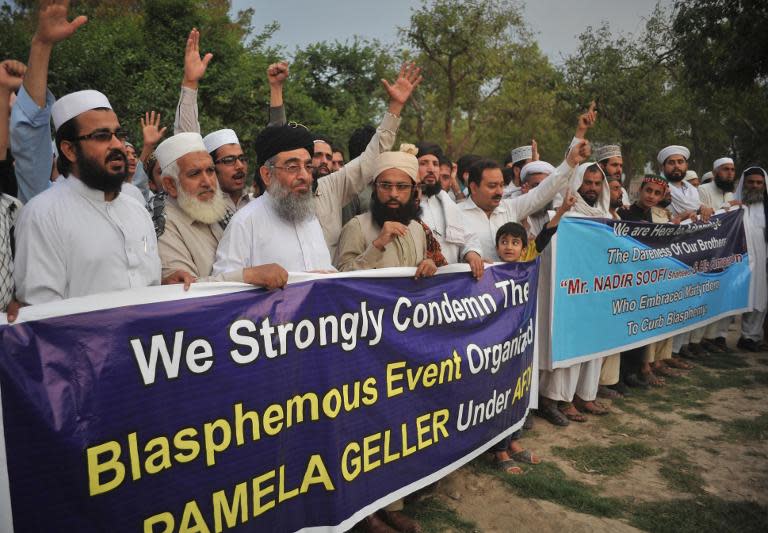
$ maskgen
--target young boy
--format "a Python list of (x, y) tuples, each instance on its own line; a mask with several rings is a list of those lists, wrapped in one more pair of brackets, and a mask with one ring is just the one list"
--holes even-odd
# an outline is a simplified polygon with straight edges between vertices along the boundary
[[(507, 262), (530, 261), (540, 255), (551, 239), (563, 214), (569, 210), (575, 203), (575, 197), (568, 194), (563, 203), (557, 210), (555, 215), (534, 240), (529, 240), (526, 228), (518, 223), (510, 222), (503, 225), (496, 231), (496, 244), (497, 252), (502, 261)], [(541, 460), (533, 453), (523, 448), (519, 442), (523, 430), (519, 430), (492, 447), (490, 451), (494, 454), (500, 469), (509, 474), (519, 474), (523, 471), (514, 463), (539, 464)]]
[(534, 240), (530, 240), (524, 226), (518, 223), (510, 222), (503, 225), (496, 232), (496, 248), (499, 256), (503, 262), (519, 262), (531, 261), (541, 254), (549, 243), (556, 230), (561, 218), (576, 202), (576, 198), (569, 193), (553, 217), (539, 233)]

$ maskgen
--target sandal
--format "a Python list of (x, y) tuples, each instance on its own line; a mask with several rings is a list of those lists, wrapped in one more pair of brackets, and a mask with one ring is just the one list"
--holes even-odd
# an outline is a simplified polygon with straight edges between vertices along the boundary
[(676, 357), (671, 357), (673, 358), (663, 360), (667, 365), (677, 369), (688, 370), (695, 368), (695, 365), (682, 360)]
[(587, 422), (587, 417), (582, 414), (570, 403), (566, 403), (559, 409), (568, 420), (580, 423), (584, 423)]
[(510, 453), (510, 456), (513, 461), (520, 463), (535, 465), (540, 464), (541, 460), (534, 454), (529, 450), (523, 450), (514, 453)]
[(522, 469), (519, 467), (513, 459), (509, 459), (505, 460), (496, 460), (496, 468), (500, 471), (505, 473), (509, 475), (519, 475), (523, 473)]
[(600, 385), (598, 388), (598, 396), (602, 398), (614, 400), (616, 399), (620, 399), (625, 396), (618, 391), (613, 389), (606, 386)]
[(647, 373), (642, 375), (647, 383), (651, 386), (656, 387), (661, 387), (665, 386), (665, 381), (662, 377), (657, 376), (652, 372)]
[(575, 407), (579, 410), (586, 413), (597, 416), (602, 416), (607, 415), (611, 412), (609, 409), (595, 401), (585, 401), (581, 400), (583, 401), (574, 402)]
[(537, 415), (543, 418), (552, 424), (556, 426), (564, 427), (569, 425), (569, 419), (554, 405), (541, 405), (537, 411)]
[(653, 370), (654, 374), (659, 374), (666, 377), (681, 377), (683, 374), (674, 369), (663, 366), (655, 366)]

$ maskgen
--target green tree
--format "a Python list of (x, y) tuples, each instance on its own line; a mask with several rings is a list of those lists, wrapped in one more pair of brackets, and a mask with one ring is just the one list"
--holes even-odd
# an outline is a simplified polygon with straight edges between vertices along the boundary
[(506, 77), (512, 75), (513, 59), (520, 47), (527, 45), (527, 36), (524, 32), (519, 5), (508, 0), (475, 0), (464, 2), (457, 0), (435, 0), (430, 4), (425, 3), (412, 13), (409, 27), (400, 29), (400, 33), (413, 48), (417, 62), (423, 66), (426, 80), (422, 88), (422, 96), (416, 104), (419, 115), (410, 132), (418, 137), (428, 136), (443, 143), (448, 156), (455, 157), (457, 153), (475, 145), (478, 131), (487, 121), (488, 101), (501, 91)]
[(590, 27), (579, 36), (580, 45), (576, 53), (567, 58), (565, 65), (565, 84), (562, 96), (575, 110), (585, 107), (590, 100), (598, 101), (598, 123), (589, 134), (593, 142), (608, 144), (621, 143), (625, 172), (628, 179), (643, 173), (646, 163), (654, 161), (658, 151), (663, 145), (685, 143), (690, 139), (686, 123), (678, 111), (683, 107), (682, 96), (675, 88), (668, 70), (664, 68), (664, 59), (670, 52), (665, 46), (667, 34), (662, 11), (656, 11), (648, 21), (643, 36), (613, 36), (607, 22), (597, 29)]

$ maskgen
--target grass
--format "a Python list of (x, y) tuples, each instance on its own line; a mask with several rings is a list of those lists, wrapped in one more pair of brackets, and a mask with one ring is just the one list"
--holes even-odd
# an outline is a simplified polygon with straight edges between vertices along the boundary
[(648, 430), (632, 425), (628, 424), (622, 421), (620, 416), (607, 416), (598, 419), (597, 422), (601, 427), (612, 434), (627, 437), (633, 437), (648, 436)]
[(671, 449), (663, 460), (659, 469), (659, 473), (673, 490), (699, 495), (704, 494), (703, 486), (704, 481), (700, 473), (700, 468), (690, 461), (687, 456), (682, 450), (676, 449)]
[(630, 523), (634, 526), (652, 533), (696, 533), (722, 531), (730, 531), (742, 533), (763, 533), (768, 530), (768, 509), (753, 502), (740, 501), (734, 502), (712, 497), (701, 497), (703, 498), (643, 503), (636, 506), (630, 518)]
[(658, 451), (642, 443), (634, 442), (615, 444), (609, 446), (585, 445), (570, 448), (554, 447), (550, 450), (556, 455), (572, 461), (574, 467), (578, 470), (584, 472), (605, 475), (617, 475), (628, 471), (636, 461), (657, 455)]
[(419, 522), (424, 532), (450, 531), (472, 533), (478, 531), (476, 524), (461, 517), (445, 503), (434, 497), (429, 497), (406, 506), (405, 512)]
[(726, 353), (720, 353), (718, 354), (712, 354), (696, 361), (698, 365), (713, 369), (726, 369), (745, 368), (750, 366), (750, 364), (736, 354)]
[(622, 517), (627, 507), (627, 502), (620, 499), (601, 496), (598, 490), (583, 483), (568, 478), (560, 468), (553, 463), (545, 461), (538, 465), (532, 466), (523, 466), (524, 471), (523, 475), (507, 475), (500, 472), (487, 462), (475, 461), (475, 467), (481, 472), (495, 476), (502, 480), (516, 494), (525, 498), (535, 498), (549, 501), (578, 512), (604, 517)]
[[(612, 405), (617, 407), (627, 414), (631, 414), (650, 421), (660, 427), (668, 426), (673, 423), (671, 421), (663, 419), (643, 409), (637, 407), (631, 403), (633, 400), (622, 399), (614, 401)], [(641, 398), (640, 394), (633, 397), (634, 398)]]
[(705, 413), (682, 413), (681, 416), (686, 419), (691, 421), (700, 422), (715, 422), (716, 419), (709, 415)]
[(722, 421), (723, 435), (727, 440), (738, 442), (749, 441), (755, 441), (768, 439), (768, 412), (753, 418), (738, 418), (723, 422)]

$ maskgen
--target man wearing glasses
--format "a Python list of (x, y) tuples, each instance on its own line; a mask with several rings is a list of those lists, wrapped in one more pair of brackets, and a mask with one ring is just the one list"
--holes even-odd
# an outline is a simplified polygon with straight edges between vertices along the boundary
[(218, 247), (212, 275), (218, 276), (256, 266), (274, 264), (287, 271), (297, 272), (333, 270), (331, 259), (316, 212), (315, 201), (312, 192), (312, 165), (313, 135), (301, 125), (292, 124), (283, 126), (270, 126), (261, 131), (256, 140), (258, 162), (260, 175), (266, 186), (266, 192), (235, 214), (228, 225)]
[(246, 177), (248, 170), (248, 158), (243, 151), (236, 133), (231, 129), (222, 129), (206, 135), (203, 140), (207, 151), (213, 160), (220, 189), (224, 194), (229, 212), (233, 213), (247, 204), (250, 199), (246, 186)]
[(416, 278), (434, 275), (437, 269), (435, 262), (429, 258), (426, 230), (417, 219), (419, 212), (416, 189), (420, 181), (418, 163), (414, 154), (403, 151), (382, 153), (376, 159), (374, 189), (369, 212), (354, 217), (343, 229), (334, 263), (340, 271), (347, 271), (391, 267), (417, 267)]
[(16, 229), (17, 251), (14, 272), (18, 300), (27, 304), (36, 304), (98, 293), (160, 284), (160, 263), (152, 220), (143, 205), (135, 199), (120, 192), (128, 170), (124, 141), (126, 137), (106, 96), (92, 89), (65, 95), (53, 105), (51, 112), (56, 132), (56, 144), (67, 179), (34, 197), (22, 210)]

